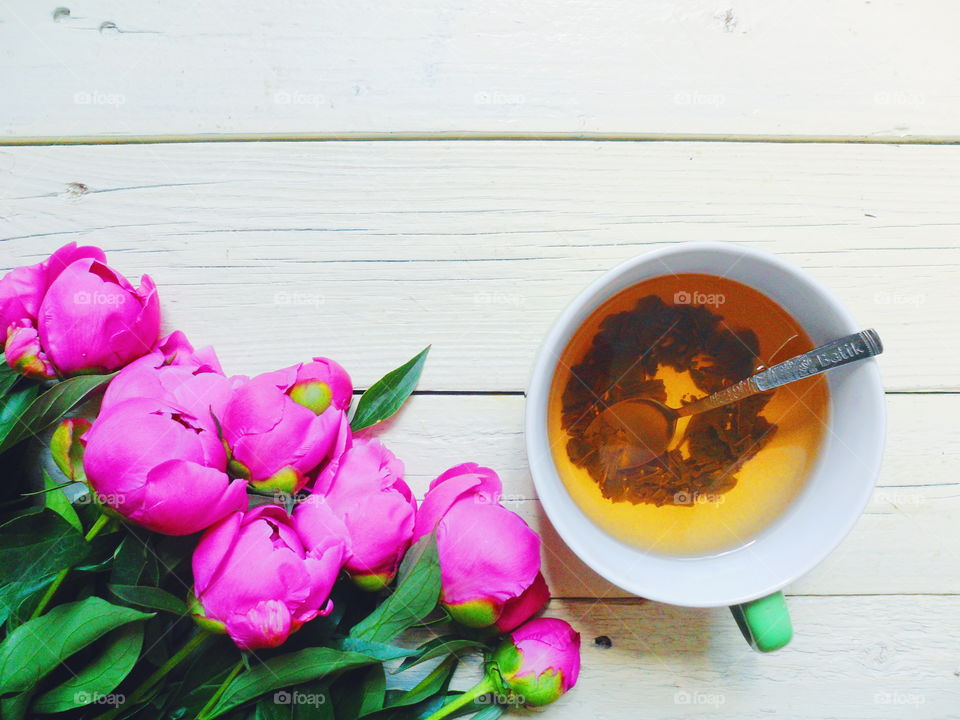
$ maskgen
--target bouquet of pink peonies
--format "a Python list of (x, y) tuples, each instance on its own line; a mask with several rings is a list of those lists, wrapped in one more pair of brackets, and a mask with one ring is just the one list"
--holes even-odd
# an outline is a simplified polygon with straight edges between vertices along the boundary
[[(574, 686), (579, 672), (579, 635), (563, 620), (537, 617), (551, 598), (540, 568), (540, 537), (501, 503), (501, 483), (494, 470), (465, 462), (438, 475), (419, 504), (404, 479), (404, 463), (367, 429), (395, 414), (414, 390), (429, 348), (369, 387), (353, 408), (354, 388), (346, 369), (324, 357), (250, 378), (225, 374), (212, 348), (195, 349), (181, 331), (162, 336), (157, 287), (144, 275), (138, 289), (108, 264), (101, 249), (68, 244), (39, 264), (13, 269), (0, 280), (0, 328), (4, 354), (0, 369), (0, 575), (0, 718), (194, 720), (429, 719), (470, 714), (491, 720), (511, 706), (545, 706)], [(450, 690), (451, 679), (463, 656), (482, 656), (482, 678), (466, 693)]]

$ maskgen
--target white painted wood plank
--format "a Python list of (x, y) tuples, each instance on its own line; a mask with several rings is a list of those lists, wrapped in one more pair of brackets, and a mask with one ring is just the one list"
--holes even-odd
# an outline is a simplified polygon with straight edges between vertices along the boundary
[(100, 243), (130, 276), (149, 271), (158, 282), (168, 325), (216, 346), (228, 367), (256, 373), (324, 352), (343, 360), (363, 387), (431, 342), (434, 347), (421, 387), (432, 390), (523, 390), (537, 346), (554, 318), (580, 290), (612, 265), (662, 244), (693, 240), (732, 240), (783, 254), (832, 288), (864, 326), (876, 326), (887, 345), (880, 365), (890, 390), (960, 390), (959, 338), (954, 310), (960, 303), (960, 253), (954, 209), (960, 178), (960, 148), (716, 143), (387, 142), (383, 143), (293, 143), (24, 148), (0, 149), (0, 267), (32, 262), (68, 240)]
[(866, 3), (807, 2), (801, 11), (785, 0), (605, 2), (599, 0), (465, 3), (449, 0), (428, 0), (416, 3), (359, 1), (307, 3), (295, 0), (243, 5), (223, 0), (205, 2), (126, 3), (119, 0), (79, 0), (67, 4), (69, 15), (54, 12), (55, 5), (19, 0), (7, 0), (0, 9), (0, 84), (3, 90), (0, 136), (126, 136), (142, 134), (302, 133), (419, 131), (562, 132), (905, 136), (958, 134), (960, 64), (953, 34), (960, 21), (959, 6), (934, 0), (876, 0)]
[[(569, 620), (581, 634), (583, 663), (579, 685), (546, 711), (557, 720), (620, 720), (627, 717), (685, 720), (693, 717), (752, 718), (771, 716), (784, 720), (917, 718), (944, 720), (956, 718), (959, 705), (957, 639), (960, 635), (960, 597), (897, 596), (840, 598), (810, 597), (788, 599), (796, 635), (790, 645), (774, 654), (760, 655), (747, 648), (727, 609), (700, 610), (676, 608), (653, 603), (639, 605), (616, 602), (553, 601), (547, 614)], [(456, 688), (467, 689), (481, 676), (477, 659), (471, 657), (456, 677)], [(604, 635), (610, 638), (613, 646), (605, 650), (595, 644), (594, 638)]]

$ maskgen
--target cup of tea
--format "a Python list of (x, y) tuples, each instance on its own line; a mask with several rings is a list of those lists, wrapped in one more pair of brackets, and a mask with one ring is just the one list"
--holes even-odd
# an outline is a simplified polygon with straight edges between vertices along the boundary
[(558, 317), (536, 357), (527, 395), (525, 430), (529, 463), (540, 501), (559, 535), (586, 565), (620, 588), (647, 599), (688, 607), (729, 606), (746, 639), (756, 650), (773, 651), (790, 642), (793, 628), (781, 590), (820, 563), (851, 530), (870, 498), (879, 471), (885, 438), (885, 401), (876, 360), (864, 360), (687, 418), (666, 450), (655, 458), (635, 452), (628, 437), (605, 421), (613, 405), (637, 398), (678, 408), (777, 363), (860, 329), (840, 302), (816, 280), (778, 256), (726, 243), (685, 243), (647, 253), (612, 269), (583, 291)]

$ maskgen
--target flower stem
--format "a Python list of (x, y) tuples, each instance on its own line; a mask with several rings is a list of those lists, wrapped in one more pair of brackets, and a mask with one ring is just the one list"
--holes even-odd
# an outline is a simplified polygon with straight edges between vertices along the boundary
[[(42, 614), (69, 573), (70, 568), (63, 568), (56, 576), (44, 595), (41, 599), (31, 615), (30, 619), (37, 618)], [(100, 515), (94, 524), (84, 537), (85, 541), (90, 542), (105, 527), (110, 520), (108, 516), (104, 515)]]
[(209, 635), (203, 631), (199, 631), (180, 649), (142, 683), (124, 703), (99, 716), (96, 720), (110, 720), (127, 707), (132, 706), (142, 701), (168, 673), (208, 639)]
[(443, 706), (425, 719), (428, 720), (439, 720), (458, 709), (471, 702), (476, 698), (491, 692), (495, 689), (493, 683), (489, 677), (485, 677), (476, 686), (458, 696), (449, 703)]
[(242, 658), (232, 669), (225, 679), (214, 694), (202, 708), (196, 717), (196, 720), (202, 720), (206, 715), (218, 702), (230, 684), (245, 667), (245, 663)]

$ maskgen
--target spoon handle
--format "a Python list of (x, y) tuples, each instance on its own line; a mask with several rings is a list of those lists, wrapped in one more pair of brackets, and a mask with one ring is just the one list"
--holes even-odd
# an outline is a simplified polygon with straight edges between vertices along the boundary
[(737, 401), (760, 392), (766, 391), (837, 367), (881, 354), (883, 349), (882, 342), (874, 329), (868, 329), (836, 340), (770, 367), (704, 398), (679, 408), (676, 413), (681, 417), (698, 413)]

